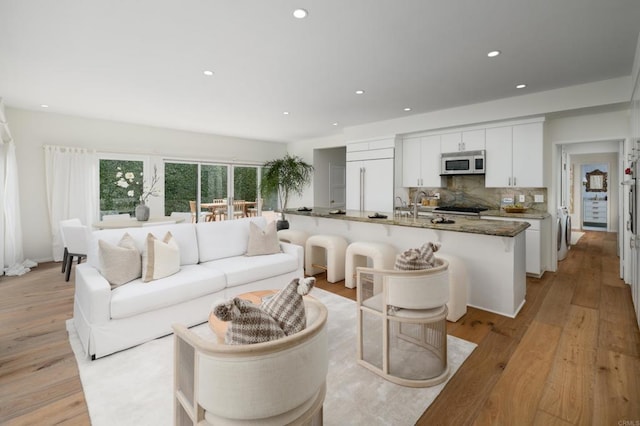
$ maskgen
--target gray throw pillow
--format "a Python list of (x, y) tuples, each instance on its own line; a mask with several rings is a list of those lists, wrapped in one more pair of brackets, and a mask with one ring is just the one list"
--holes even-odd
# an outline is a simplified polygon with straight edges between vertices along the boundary
[(119, 242), (117, 246), (115, 246), (102, 240), (98, 240), (99, 254), (99, 261), (101, 273), (110, 284), (112, 289), (141, 277), (141, 256), (135, 245), (133, 238), (126, 232)]
[(306, 314), (304, 304), (303, 296), (309, 293), (316, 281), (314, 277), (301, 279), (297, 278), (291, 281), (288, 285), (272, 296), (264, 299), (260, 307), (275, 320), (287, 336), (298, 332), (306, 328)]
[(249, 344), (265, 342), (285, 337), (285, 334), (275, 320), (258, 306), (248, 301), (236, 297), (228, 302), (222, 303), (214, 307), (213, 314), (221, 320), (230, 322), (225, 335), (225, 343), (230, 344)]
[(413, 270), (432, 269), (436, 264), (436, 260), (434, 252), (438, 251), (441, 246), (440, 242), (436, 243), (429, 242), (424, 244), (418, 249), (412, 248), (401, 253), (396, 256), (395, 267), (396, 270)]

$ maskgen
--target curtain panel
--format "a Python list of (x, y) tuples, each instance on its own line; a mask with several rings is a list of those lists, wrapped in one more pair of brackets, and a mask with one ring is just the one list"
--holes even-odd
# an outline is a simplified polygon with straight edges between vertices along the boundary
[(74, 218), (78, 218), (85, 225), (91, 226), (98, 217), (98, 196), (97, 171), (98, 163), (95, 151), (82, 148), (45, 145), (45, 168), (47, 201), (52, 237), (52, 254), (55, 261), (62, 260), (64, 248), (62, 244), (59, 227), (59, 221)]
[(11, 136), (5, 114), (4, 103), (0, 97), (0, 216), (0, 253), (0, 259), (3, 264), (0, 272), (1, 276), (9, 269), (19, 269), (23, 272), (24, 268), (17, 266), (24, 262), (22, 231), (20, 216), (18, 177), (15, 143)]

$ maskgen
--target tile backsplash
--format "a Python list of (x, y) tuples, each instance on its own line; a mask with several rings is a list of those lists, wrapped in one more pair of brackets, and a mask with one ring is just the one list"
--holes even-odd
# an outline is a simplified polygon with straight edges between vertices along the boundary
[[(485, 176), (447, 176), (446, 181), (446, 187), (436, 188), (409, 188), (409, 202), (413, 201), (416, 190), (422, 190), (431, 195), (440, 193), (439, 205), (450, 205), (470, 207), (482, 206), (491, 209), (497, 209), (506, 204), (517, 203), (536, 211), (547, 211), (547, 188), (485, 188)], [(524, 201), (520, 201), (520, 196), (524, 196)], [(535, 202), (541, 198), (543, 202)]]

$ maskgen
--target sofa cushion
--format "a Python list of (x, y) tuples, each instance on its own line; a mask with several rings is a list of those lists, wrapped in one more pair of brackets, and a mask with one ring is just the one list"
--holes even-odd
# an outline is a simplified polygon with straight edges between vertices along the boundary
[(226, 302), (216, 305), (213, 310), (213, 314), (220, 320), (230, 322), (225, 333), (225, 344), (249, 344), (266, 342), (285, 337), (285, 333), (274, 319), (260, 307), (246, 300), (239, 298), (235, 298)]
[(136, 247), (134, 241), (128, 233), (125, 233), (116, 246), (102, 240), (98, 241), (99, 247), (99, 255), (100, 267), (103, 275), (110, 284), (113, 289), (121, 285), (141, 277), (142, 268), (141, 267), (141, 257), (140, 253)]
[(132, 228), (99, 230), (92, 232), (88, 248), (87, 259), (89, 264), (102, 272), (99, 265), (98, 246), (98, 240), (103, 240), (111, 244), (116, 245), (125, 233), (129, 233), (135, 242), (137, 248), (141, 254), (148, 233), (151, 233), (158, 238), (163, 238), (167, 231), (171, 232), (179, 247), (180, 251), (180, 265), (193, 265), (197, 264), (199, 260), (198, 247), (195, 225), (188, 222), (188, 224), (172, 224), (168, 225)]
[(225, 288), (225, 275), (220, 271), (198, 265), (184, 265), (178, 273), (155, 281), (151, 284), (142, 282), (141, 278), (137, 279), (123, 286), (118, 287), (111, 292), (111, 319), (124, 318), (174, 305), (206, 295), (220, 291)]
[(230, 257), (243, 255), (247, 252), (249, 233), (249, 224), (253, 222), (263, 228), (265, 227), (266, 221), (264, 217), (254, 217), (234, 220), (208, 222), (200, 222), (195, 225), (196, 229), (200, 263)]
[(272, 254), (278, 253), (282, 251), (280, 247), (276, 226), (276, 222), (272, 221), (263, 228), (253, 222), (250, 223), (249, 231), (248, 244), (246, 255), (249, 256), (254, 256)]
[(142, 256), (142, 282), (148, 282), (169, 276), (177, 273), (180, 269), (180, 254), (178, 245), (170, 232), (166, 232), (164, 238), (160, 240), (150, 233), (147, 236)]
[(238, 256), (215, 260), (200, 264), (205, 267), (221, 271), (226, 275), (227, 283), (227, 287), (232, 287), (288, 273), (296, 270), (298, 266), (298, 260), (295, 255), (287, 253), (280, 253), (276, 254), (252, 257), (242, 256)]

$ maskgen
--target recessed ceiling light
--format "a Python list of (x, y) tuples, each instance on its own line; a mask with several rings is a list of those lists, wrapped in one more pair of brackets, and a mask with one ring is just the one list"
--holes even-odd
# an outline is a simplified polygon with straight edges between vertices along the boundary
[(409, 107), (405, 107), (403, 110), (406, 112), (410, 111), (413, 109)]
[(304, 9), (300, 9), (302, 8), (294, 10), (293, 15), (295, 18), (299, 19), (303, 19), (307, 17), (308, 16), (308, 12)]
[(283, 114), (284, 115), (288, 115), (291, 114), (287, 111), (284, 111)]
[(206, 76), (213, 76), (214, 72), (209, 70), (205, 70), (204, 72), (203, 70), (203, 74)]
[(501, 54), (501, 51), (497, 50), (495, 50), (488, 53), (487, 56), (491, 58), (495, 57)]
[(333, 126), (338, 126), (339, 123), (337, 122), (332, 123)]
[(356, 90), (355, 93), (359, 95), (361, 95), (365, 93), (365, 91), (363, 90)]
[(527, 85), (525, 84), (520, 84), (516, 85), (517, 90), (518, 89), (522, 89), (527, 87)]
[(46, 104), (41, 104), (41, 106), (40, 104), (41, 108), (47, 108), (50, 106)]

